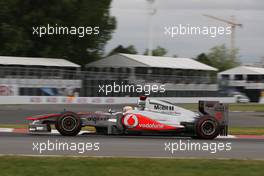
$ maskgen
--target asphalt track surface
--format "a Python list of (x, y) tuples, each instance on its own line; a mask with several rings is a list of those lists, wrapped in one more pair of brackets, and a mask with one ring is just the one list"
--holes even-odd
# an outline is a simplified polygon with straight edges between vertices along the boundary
[[(77, 137), (66, 137), (55, 134), (45, 135), (47, 134), (35, 135), (16, 133), (0, 133), (0, 154), (41, 155), (67, 155), (90, 156), (107, 156), (130, 157), (174, 157), (187, 158), (223, 158), (246, 159), (264, 159), (264, 139), (227, 139), (223, 138), (210, 141), (206, 140), (194, 140), (187, 138), (183, 138), (155, 136), (110, 136), (90, 134), (75, 136)], [(91, 111), (106, 111), (110, 108), (120, 111), (123, 105), (113, 105), (109, 106), (105, 105), (4, 105), (0, 107), (0, 124), (26, 124), (25, 117), (39, 114), (54, 113), (60, 112), (66, 109), (70, 111), (80, 112)], [(73, 151), (69, 150), (61, 150), (45, 151), (33, 150), (33, 144), (47, 143), (48, 141), (53, 143), (60, 142), (65, 142), (69, 144), (74, 143), (78, 145), (85, 143), (94, 144), (98, 142), (100, 147), (99, 151), (86, 151), (83, 153), (78, 150)], [(264, 123), (264, 112), (230, 112), (230, 126), (251, 127), (261, 127)], [(175, 150), (180, 144), (180, 142), (190, 145), (192, 143), (202, 146), (202, 144), (211, 145), (212, 148), (207, 150), (193, 150), (195, 149), (179, 151), (179, 149)], [(215, 145), (229, 145), (230, 142), (232, 149), (228, 151), (224, 150), (215, 150), (213, 149)], [(171, 148), (165, 150), (166, 146), (165, 144), (173, 144), (174, 148), (173, 153)]]
[[(65, 155), (84, 156), (115, 157), (151, 157), (184, 158), (199, 158), (244, 159), (264, 159), (264, 139), (226, 139), (204, 140), (194, 140), (187, 138), (166, 137), (156, 136), (109, 136), (90, 134), (86, 134), (73, 137), (66, 137), (54, 134), (50, 135), (37, 135), (9, 133), (0, 133), (0, 154), (6, 155), (10, 154), (29, 155)], [(95, 147), (89, 148), (88, 151), (84, 151), (81, 146), (78, 150), (60, 150), (56, 149), (50, 150), (47, 149), (40, 152), (40, 144), (43, 150), (48, 144), (48, 141), (54, 144), (63, 143), (69, 145), (73, 144), (78, 145), (85, 143), (91, 144), (93, 146), (97, 143), (100, 149), (94, 151)], [(180, 151), (178, 146), (180, 145), (180, 142), (190, 146), (190, 142), (202, 146), (207, 145), (212, 147), (204, 148), (206, 150), (196, 150), (192, 149)], [(232, 150), (227, 150), (227, 147), (223, 150), (218, 147), (216, 151), (214, 146), (219, 145), (225, 146), (230, 145)], [(170, 150), (166, 148), (170, 143)], [(174, 147), (172, 149), (172, 143)]]
[[(71, 111), (77, 112), (98, 111), (106, 111), (110, 108), (114, 110), (121, 111), (121, 110), (124, 105), (1, 105), (0, 108), (0, 124), (25, 124), (29, 123), (25, 120), (26, 117), (34, 115), (52, 113), (56, 113), (61, 112), (65, 109)], [(230, 112), (229, 115), (229, 125), (232, 127), (263, 127), (264, 123), (264, 112)]]

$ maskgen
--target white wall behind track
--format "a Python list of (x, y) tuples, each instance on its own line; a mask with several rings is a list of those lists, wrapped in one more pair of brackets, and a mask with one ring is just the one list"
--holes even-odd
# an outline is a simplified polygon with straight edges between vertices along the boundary
[[(0, 99), (0, 104), (133, 104), (137, 103), (138, 97), (76, 97), (48, 96), (1, 96)], [(180, 97), (155, 97), (152, 99), (160, 99), (169, 101), (173, 103), (198, 103), (199, 99), (200, 100), (219, 101), (223, 103), (235, 103), (235, 98), (233, 97)]]

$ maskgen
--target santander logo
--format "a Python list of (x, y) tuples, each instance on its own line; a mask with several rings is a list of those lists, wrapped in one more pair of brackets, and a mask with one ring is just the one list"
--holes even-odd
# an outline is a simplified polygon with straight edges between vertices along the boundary
[(123, 120), (124, 125), (128, 127), (129, 128), (133, 128), (137, 126), (138, 124), (138, 119), (136, 115), (132, 114), (129, 114), (125, 115), (125, 116)]

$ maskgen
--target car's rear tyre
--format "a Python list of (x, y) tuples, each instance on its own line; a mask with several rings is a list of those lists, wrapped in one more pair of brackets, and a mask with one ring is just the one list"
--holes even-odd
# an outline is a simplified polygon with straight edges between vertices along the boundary
[(220, 131), (220, 126), (218, 121), (212, 117), (208, 116), (204, 116), (200, 118), (199, 118), (196, 124), (196, 136), (192, 137), (198, 139), (213, 139), (217, 137), (219, 135)]
[(65, 112), (59, 117), (58, 118), (55, 125), (56, 129), (58, 130), (61, 135), (66, 136), (76, 136), (80, 131), (82, 127), (81, 125), (81, 121), (79, 116), (75, 113), (71, 112)]

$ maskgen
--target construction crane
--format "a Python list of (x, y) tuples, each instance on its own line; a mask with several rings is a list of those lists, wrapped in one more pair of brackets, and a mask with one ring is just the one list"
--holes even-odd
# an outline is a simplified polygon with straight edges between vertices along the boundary
[(235, 58), (234, 54), (235, 48), (235, 30), (237, 26), (242, 27), (242, 24), (238, 23), (236, 23), (235, 18), (234, 16), (231, 16), (231, 20), (227, 20), (210, 15), (204, 14), (203, 15), (203, 16), (219, 21), (224, 22), (231, 26), (231, 37), (230, 50), (232, 58), (235, 59), (234, 56)]

